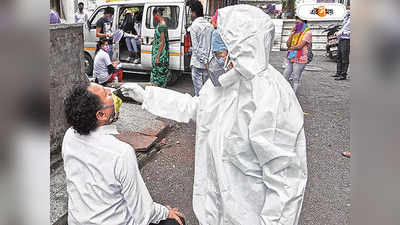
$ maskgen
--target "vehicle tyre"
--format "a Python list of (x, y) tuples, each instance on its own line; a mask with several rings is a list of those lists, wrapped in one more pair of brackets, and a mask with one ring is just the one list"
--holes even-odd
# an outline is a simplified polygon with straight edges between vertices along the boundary
[(85, 73), (90, 77), (92, 77), (93, 73), (93, 60), (91, 56), (87, 53), (85, 51), (84, 56), (84, 61)]
[(336, 61), (337, 57), (337, 56), (332, 54), (332, 51), (330, 51), (329, 54), (329, 58), (334, 61)]
[(332, 59), (333, 59), (333, 56), (331, 51), (329, 51), (328, 54), (329, 58)]
[(182, 71), (170, 70), (169, 69), (169, 73), (167, 81), (167, 85), (169, 86), (173, 86), (177, 81), (179, 76), (180, 76), (181, 72)]

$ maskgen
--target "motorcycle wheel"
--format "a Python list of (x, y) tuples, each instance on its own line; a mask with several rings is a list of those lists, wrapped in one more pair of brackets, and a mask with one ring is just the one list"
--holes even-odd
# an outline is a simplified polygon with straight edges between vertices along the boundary
[(336, 60), (337, 59), (337, 55), (333, 55), (331, 51), (329, 53), (329, 58), (333, 60)]

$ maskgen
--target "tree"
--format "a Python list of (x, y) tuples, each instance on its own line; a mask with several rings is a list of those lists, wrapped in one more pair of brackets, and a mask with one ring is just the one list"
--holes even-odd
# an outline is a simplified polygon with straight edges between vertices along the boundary
[(282, 5), (284, 10), (285, 8), (284, 12), (289, 12), (290, 14), (291, 15), (287, 18), (294, 18), (295, 12), (295, 4), (296, 0), (282, 0)]
[(293, 20), (295, 13), (295, 0), (287, 0), (288, 11), (290, 14), (290, 18), (292, 18)]

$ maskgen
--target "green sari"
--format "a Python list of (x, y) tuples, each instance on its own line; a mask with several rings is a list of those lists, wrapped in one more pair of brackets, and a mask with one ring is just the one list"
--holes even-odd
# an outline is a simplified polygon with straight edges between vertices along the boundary
[[(151, 73), (150, 82), (157, 85), (157, 86), (165, 88), (166, 87), (169, 69), (168, 70), (169, 62), (169, 56), (168, 29), (166, 25), (162, 24), (158, 24), (158, 25), (155, 31), (152, 49), (152, 69)], [(165, 37), (165, 43), (161, 53), (160, 56), (159, 64), (155, 65), (156, 58), (158, 54), (161, 42), (161, 33), (164, 33)]]

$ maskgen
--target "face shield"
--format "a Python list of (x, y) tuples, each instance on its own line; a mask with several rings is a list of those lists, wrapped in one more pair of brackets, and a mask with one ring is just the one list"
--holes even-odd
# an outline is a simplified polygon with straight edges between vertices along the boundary
[(228, 70), (228, 63), (229, 65), (228, 58), (229, 60), (228, 54), (223, 54), (227, 52), (227, 48), (220, 36), (218, 31), (214, 31), (212, 34), (212, 39), (211, 43), (212, 49), (213, 54), (208, 66), (208, 70), (210, 79), (215, 87), (220, 87), (221, 85), (219, 81), (218, 82), (218, 78)]

